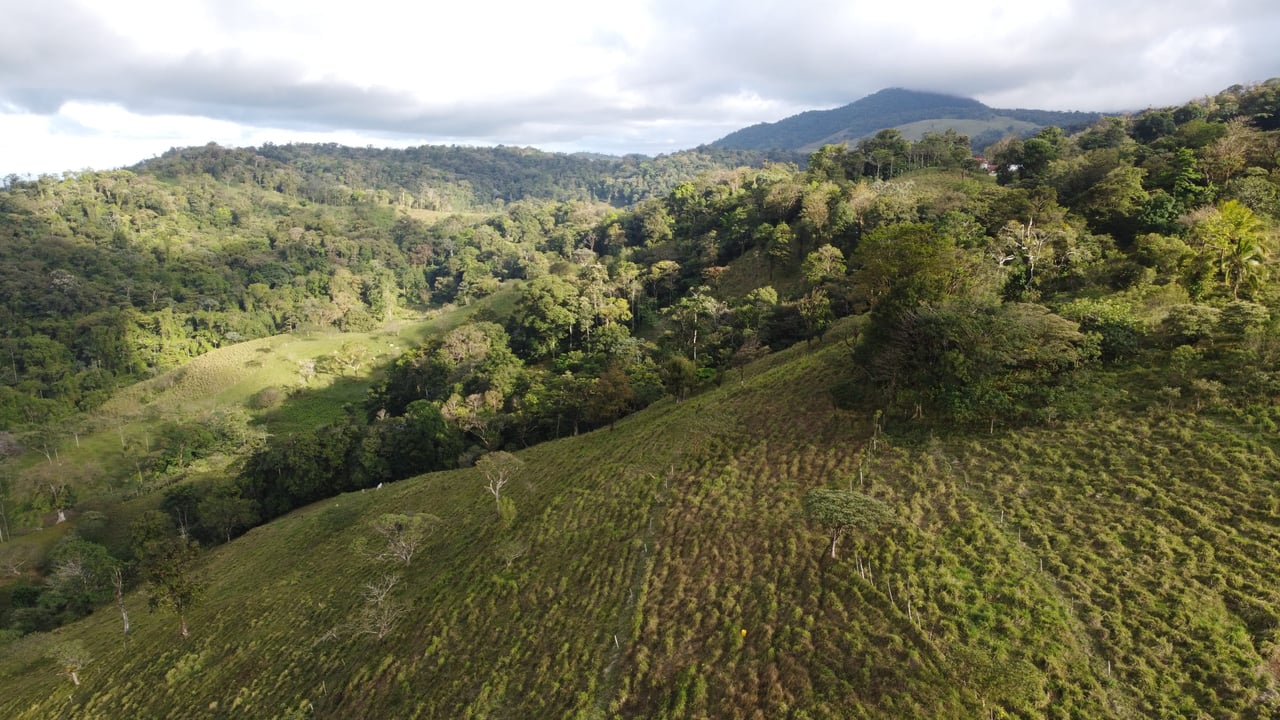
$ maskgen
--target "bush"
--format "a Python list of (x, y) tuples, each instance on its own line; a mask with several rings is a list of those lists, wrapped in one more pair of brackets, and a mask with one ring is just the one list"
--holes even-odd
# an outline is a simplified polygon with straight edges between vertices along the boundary
[(286, 399), (286, 394), (284, 390), (275, 386), (269, 386), (255, 393), (250, 399), (248, 404), (251, 409), (260, 410), (269, 410), (277, 407)]

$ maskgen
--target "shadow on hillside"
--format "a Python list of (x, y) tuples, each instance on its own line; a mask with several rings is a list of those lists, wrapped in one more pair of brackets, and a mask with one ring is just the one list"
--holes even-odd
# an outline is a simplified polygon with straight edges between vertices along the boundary
[(278, 407), (263, 413), (255, 423), (274, 435), (286, 434), (313, 429), (341, 417), (350, 406), (361, 411), (368, 390), (374, 378), (380, 376), (383, 367), (378, 367), (368, 377), (340, 377), (327, 386), (300, 387), (290, 392)]

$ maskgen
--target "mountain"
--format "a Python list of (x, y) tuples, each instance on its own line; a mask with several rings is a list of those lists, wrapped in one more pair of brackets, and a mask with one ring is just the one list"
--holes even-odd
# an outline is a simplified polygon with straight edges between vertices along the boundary
[[(1099, 113), (990, 108), (977, 100), (938, 93), (889, 88), (835, 109), (806, 111), (774, 123), (762, 123), (738, 130), (712, 143), (713, 147), (744, 150), (786, 149), (800, 151), (811, 151), (824, 144), (856, 141), (883, 129), (925, 123), (924, 130), (945, 130), (948, 126), (970, 136), (974, 148), (985, 146), (1007, 132), (1026, 132), (1047, 125), (1056, 125), (1065, 129), (1081, 129), (1102, 117)], [(946, 121), (968, 121), (962, 124)]]

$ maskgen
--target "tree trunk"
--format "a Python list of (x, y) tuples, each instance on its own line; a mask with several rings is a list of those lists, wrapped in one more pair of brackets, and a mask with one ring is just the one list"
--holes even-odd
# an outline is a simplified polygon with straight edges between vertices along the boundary
[(830, 552), (831, 558), (837, 559), (837, 544), (842, 532), (841, 528), (833, 531)]
[(180, 623), (181, 627), (180, 634), (183, 639), (187, 639), (189, 636), (189, 630), (186, 618), (185, 617), (185, 613), (180, 613)]
[(123, 632), (127, 639), (130, 631), (130, 623), (127, 609), (123, 600), (123, 579), (120, 571), (118, 568), (113, 571), (112, 583), (113, 582), (117, 604), (122, 616), (123, 624)]

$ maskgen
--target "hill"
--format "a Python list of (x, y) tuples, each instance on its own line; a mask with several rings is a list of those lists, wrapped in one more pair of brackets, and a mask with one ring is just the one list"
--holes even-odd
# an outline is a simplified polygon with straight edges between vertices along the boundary
[[(1053, 124), (1071, 130), (1081, 129), (1102, 117), (1098, 113), (989, 108), (976, 100), (937, 93), (892, 88), (882, 90), (842, 107), (826, 110), (807, 111), (773, 123), (762, 123), (738, 130), (712, 143), (712, 147), (743, 150), (786, 149), (812, 151), (825, 144), (856, 141), (880, 130), (931, 121), (941, 130), (952, 128), (970, 137), (975, 148), (981, 148), (997, 139), (1011, 128), (1018, 132)], [(972, 122), (951, 124), (947, 120)]]
[[(749, 367), (745, 379), (681, 404), (667, 402), (604, 430), (522, 451), (524, 470), (509, 487), (521, 511), (504, 529), (478, 470), (453, 471), (326, 500), (221, 547), (203, 565), (207, 597), (190, 615), (192, 638), (180, 641), (172, 617), (141, 615), (129, 643), (121, 643), (119, 615), (105, 608), (72, 629), (89, 660), (72, 686), (48, 654), (51, 640), (36, 636), (9, 645), (0, 663), (4, 716), (284, 717), (288, 716), (519, 717), (856, 715), (862, 717), (1086, 716), (1128, 718), (1229, 711), (1253, 718), (1274, 710), (1276, 588), (1269, 580), (1280, 557), (1273, 478), (1280, 467), (1277, 448), (1223, 418), (1169, 411), (1161, 405), (1098, 408), (1090, 419), (986, 436), (912, 440), (878, 432), (870, 416), (833, 407), (830, 392), (843, 376), (845, 328), (814, 353), (800, 347)], [(820, 528), (807, 526), (799, 513), (806, 490), (825, 485), (856, 487), (894, 507), (884, 530), (847, 539), (834, 561)], [(372, 528), (380, 515), (429, 512), (442, 520), (407, 566), (362, 555), (357, 539), (379, 542)], [(370, 590), (386, 577), (398, 578), (385, 607), (397, 609), (383, 633), (370, 626)]]
[(728, 148), (703, 147), (655, 157), (551, 153), (532, 148), (423, 145), (404, 149), (355, 148), (331, 144), (268, 144), (258, 148), (222, 148), (215, 145), (174, 150), (130, 168), (135, 173), (176, 181), (205, 174), (223, 182), (252, 184), (330, 204), (347, 204), (368, 198), (425, 210), (444, 211), (491, 211), (505, 204), (524, 200), (601, 202), (620, 207), (667, 193), (678, 183), (706, 171), (800, 159), (792, 153), (744, 151)]

